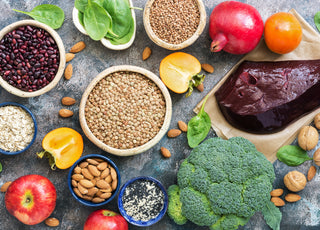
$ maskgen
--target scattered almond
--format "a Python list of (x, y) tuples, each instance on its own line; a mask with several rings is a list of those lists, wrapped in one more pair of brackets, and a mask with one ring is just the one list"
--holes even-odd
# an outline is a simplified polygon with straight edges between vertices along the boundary
[(302, 197), (297, 194), (291, 193), (290, 193), (285, 196), (285, 200), (288, 202), (296, 202), (300, 200), (301, 198)]
[(308, 181), (312, 180), (316, 174), (316, 167), (315, 166), (311, 166), (308, 171), (307, 177)]
[(12, 182), (10, 181), (9, 181), (5, 183), (1, 186), (0, 191), (2, 192), (6, 192), (8, 188)]
[(161, 147), (160, 151), (161, 149), (161, 154), (164, 156), (162, 157), (169, 158), (171, 157), (171, 153), (170, 152), (167, 148), (163, 147)]
[(54, 218), (50, 217), (52, 218), (48, 218), (45, 220), (45, 224), (48, 226), (53, 227), (59, 226), (59, 220), (56, 218)]
[(173, 138), (179, 136), (181, 134), (181, 130), (177, 129), (172, 129), (168, 131), (167, 135), (168, 137)]
[(178, 125), (179, 129), (183, 132), (187, 132), (188, 128), (188, 125), (184, 122), (180, 120), (179, 122), (178, 120)]
[(271, 199), (271, 203), (272, 201), (275, 205), (276, 206), (278, 207), (286, 205), (285, 204), (285, 203), (281, 198), (277, 197), (272, 197)]
[(65, 109), (60, 109), (59, 111), (59, 115), (64, 118), (67, 118), (73, 116), (73, 112), (71, 110)]
[(70, 49), (71, 54), (72, 53), (76, 53), (82, 51), (86, 46), (86, 44), (82, 41), (81, 41), (77, 43)]
[(214, 71), (214, 67), (212, 65), (205, 63), (203, 64), (201, 64), (201, 68), (205, 71), (209, 73), (213, 73)]
[(282, 190), (284, 189), (274, 189), (274, 190), (270, 192), (270, 195), (273, 197), (278, 197), (282, 195), (284, 191)]
[(72, 60), (75, 56), (75, 54), (71, 53), (66, 53), (66, 62), (68, 62)]
[(73, 68), (72, 64), (68, 64), (65, 69), (64, 74), (65, 79), (67, 79), (67, 80), (71, 79), (73, 72)]
[(144, 51), (143, 49), (142, 58), (143, 62), (144, 61), (148, 59), (151, 55), (152, 51), (150, 48), (151, 47), (145, 47)]
[(203, 92), (204, 90), (204, 86), (202, 82), (201, 84), (196, 87), (200, 92)]
[(74, 98), (68, 97), (63, 97), (61, 100), (62, 105), (69, 106), (73, 105), (74, 103), (75, 105), (76, 100)]

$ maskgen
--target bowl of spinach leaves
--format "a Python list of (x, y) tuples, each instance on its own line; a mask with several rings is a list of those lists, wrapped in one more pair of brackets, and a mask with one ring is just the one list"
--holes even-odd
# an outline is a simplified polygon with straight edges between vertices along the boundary
[(79, 31), (84, 34), (90, 36), (91, 39), (101, 42), (107, 48), (115, 50), (121, 50), (129, 48), (132, 44), (135, 38), (136, 28), (136, 22), (135, 15), (131, 0), (76, 0), (74, 5), (73, 14), (73, 20), (74, 24)]

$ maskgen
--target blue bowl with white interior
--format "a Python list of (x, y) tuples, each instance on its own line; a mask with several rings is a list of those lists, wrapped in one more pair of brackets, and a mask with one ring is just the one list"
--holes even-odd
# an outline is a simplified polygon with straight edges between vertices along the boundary
[[(121, 214), (127, 221), (128, 222), (133, 225), (142, 227), (146, 227), (154, 224), (161, 220), (165, 214), (167, 210), (168, 204), (168, 196), (166, 191), (164, 187), (161, 183), (161, 182), (154, 178), (149, 176), (142, 176), (131, 179), (124, 184), (120, 190), (118, 198), (118, 207)], [(136, 182), (140, 180), (143, 181), (152, 182), (158, 187), (163, 194), (163, 205), (157, 216), (151, 219), (146, 221), (138, 220), (134, 219), (133, 217), (128, 214), (124, 206), (123, 198), (126, 194), (126, 188)]]
[(14, 106), (22, 108), (25, 111), (31, 116), (33, 123), (34, 127), (34, 131), (32, 139), (27, 146), (23, 149), (16, 151), (11, 151), (5, 150), (0, 148), (0, 152), (1, 154), (10, 155), (16, 155), (24, 152), (31, 147), (31, 146), (34, 142), (36, 138), (37, 134), (37, 124), (36, 119), (33, 113), (25, 106), (21, 104), (13, 102), (3, 102), (5, 103), (0, 103), (0, 108), (6, 106)]

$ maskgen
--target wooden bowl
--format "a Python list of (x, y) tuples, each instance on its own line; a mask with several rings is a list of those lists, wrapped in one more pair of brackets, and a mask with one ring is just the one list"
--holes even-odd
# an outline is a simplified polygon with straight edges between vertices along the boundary
[(0, 40), (8, 33), (17, 28), (22, 26), (26, 26), (28, 25), (44, 29), (46, 31), (50, 34), (57, 44), (59, 50), (60, 56), (59, 68), (54, 78), (49, 84), (42, 88), (38, 90), (31, 92), (27, 92), (19, 89), (11, 85), (1, 77), (0, 78), (0, 85), (6, 90), (10, 93), (20, 97), (35, 97), (43, 94), (49, 91), (55, 87), (63, 75), (66, 62), (65, 55), (65, 49), (62, 41), (60, 37), (56, 31), (50, 27), (49, 26), (37, 21), (33, 20), (22, 20), (17, 22), (16, 22), (9, 25), (4, 28), (0, 31)]
[[(129, 156), (138, 154), (143, 152), (149, 149), (159, 142), (166, 133), (169, 127), (171, 119), (172, 113), (172, 104), (170, 95), (166, 87), (160, 79), (160, 78), (153, 73), (143, 68), (135, 66), (125, 65), (119, 66), (114, 66), (104, 70), (93, 79), (86, 89), (82, 97), (80, 104), (79, 110), (79, 114), (80, 124), (85, 135), (97, 146), (103, 150), (112, 154), (120, 156)], [(152, 80), (158, 87), (161, 91), (164, 97), (166, 105), (166, 111), (164, 121), (162, 126), (157, 134), (150, 140), (146, 143), (137, 147), (129, 149), (118, 149), (110, 146), (104, 143), (95, 136), (93, 134), (89, 128), (85, 116), (85, 110), (86, 102), (90, 93), (99, 81), (107, 76), (111, 74), (119, 71), (123, 71), (134, 72), (139, 73)]]
[(187, 47), (193, 44), (198, 38), (202, 33), (205, 27), (206, 23), (206, 14), (205, 7), (202, 1), (203, 0), (195, 0), (198, 6), (200, 14), (200, 21), (197, 29), (193, 35), (190, 38), (179, 44), (171, 44), (167, 42), (162, 40), (158, 37), (157, 36), (152, 29), (150, 22), (150, 10), (155, 0), (148, 0), (146, 4), (144, 9), (143, 20), (145, 29), (147, 34), (152, 41), (159, 46), (169, 50), (179, 50)]

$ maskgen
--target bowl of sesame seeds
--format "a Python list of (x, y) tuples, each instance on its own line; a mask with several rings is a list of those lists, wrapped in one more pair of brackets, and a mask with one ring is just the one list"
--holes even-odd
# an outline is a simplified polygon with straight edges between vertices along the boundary
[(138, 154), (148, 150), (160, 141), (167, 131), (170, 124), (172, 113), (172, 104), (170, 95), (167, 89), (161, 80), (153, 73), (141, 67), (125, 65), (111, 67), (103, 71), (94, 78), (85, 91), (82, 97), (79, 110), (80, 124), (85, 134), (96, 146), (109, 153), (120, 156), (129, 156)]
[(182, 1), (170, 0), (148, 0), (145, 6), (143, 21), (146, 32), (150, 39), (159, 46), (171, 50), (179, 50), (187, 47), (194, 43), (202, 33), (206, 24), (206, 12), (202, 0), (186, 0)]

